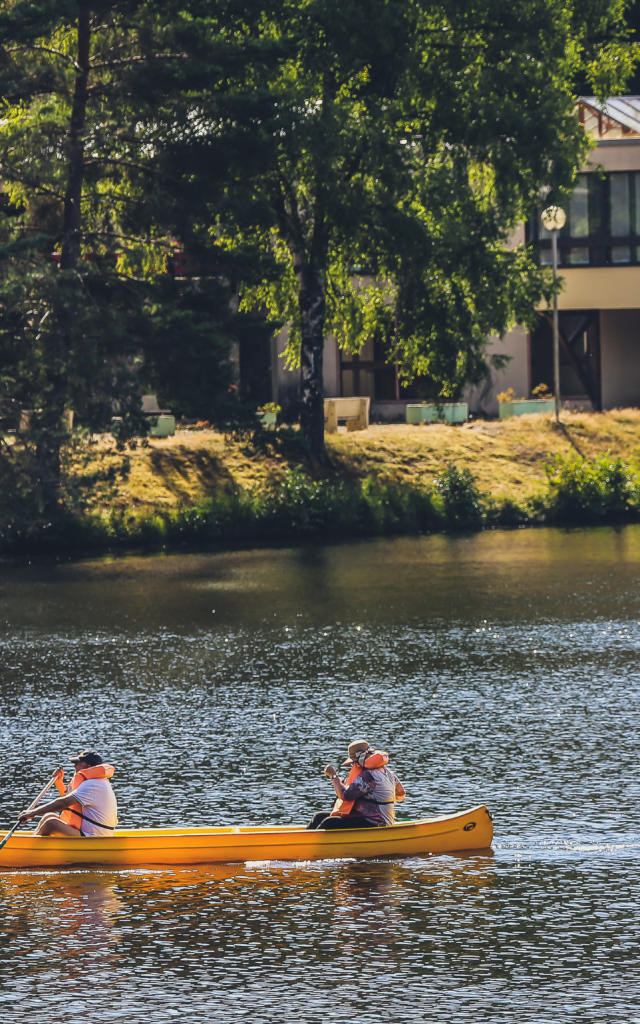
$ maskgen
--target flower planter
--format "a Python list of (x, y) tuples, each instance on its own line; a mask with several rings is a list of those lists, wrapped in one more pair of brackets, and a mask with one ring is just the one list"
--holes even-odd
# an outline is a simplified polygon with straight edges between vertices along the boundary
[(499, 418), (501, 419), (530, 414), (554, 414), (555, 410), (555, 398), (546, 398), (544, 399), (531, 399), (515, 400), (508, 402), (499, 402)]
[(149, 437), (163, 438), (174, 435), (176, 428), (175, 417), (171, 414), (162, 413), (155, 417), (150, 417), (151, 423), (149, 430)]
[(434, 422), (463, 423), (468, 420), (468, 404), (463, 402), (438, 404), (432, 403), (410, 404), (406, 405), (406, 423), (415, 424)]
[(258, 413), (258, 417), (261, 423), (264, 428), (275, 428), (277, 421), (277, 413), (275, 412), (268, 411)]

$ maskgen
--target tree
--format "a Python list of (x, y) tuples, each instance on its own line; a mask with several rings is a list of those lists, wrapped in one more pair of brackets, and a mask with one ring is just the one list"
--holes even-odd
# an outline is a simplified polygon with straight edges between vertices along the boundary
[[(622, 5), (615, 0), (592, 0), (587, 4), (557, 0), (441, 0), (372, 0), (365, 11), (353, 0), (290, 0), (265, 20), (265, 31), (281, 43), (284, 56), (272, 70), (267, 84), (273, 97), (272, 157), (255, 182), (254, 203), (270, 209), (270, 227), (261, 235), (281, 261), (282, 276), (278, 284), (252, 290), (245, 301), (262, 303), (291, 323), (290, 355), (302, 365), (302, 428), (315, 458), (324, 459), (322, 366), (324, 338), (330, 328), (344, 347), (356, 350), (377, 323), (391, 339), (390, 354), (406, 377), (427, 374), (442, 397), (485, 371), (484, 350), (489, 333), (502, 334), (514, 321), (531, 319), (533, 305), (550, 283), (527, 250), (507, 247), (509, 232), (539, 204), (541, 190), (568, 190), (589, 145), (573, 113), (572, 82), (581, 66), (598, 94), (619, 86), (632, 64), (629, 47), (615, 36), (622, 28)], [(353, 279), (356, 267), (366, 270), (368, 278)]]
[[(236, 280), (251, 261), (231, 245), (219, 245), (190, 188), (181, 196), (172, 184), (170, 153), (178, 140), (197, 126), (197, 91), (204, 78), (223, 89), (228, 70), (242, 63), (237, 45), (209, 20), (209, 34), (202, 34), (197, 2), (182, 4), (168, 0), (64, 0), (59, 4), (9, 0), (0, 16), (0, 84), (6, 101), (0, 126), (0, 389), (4, 407), (32, 409), (28, 441), (33, 452), (33, 489), (37, 508), (45, 519), (56, 516), (60, 497), (60, 452), (65, 438), (64, 411), (71, 406), (88, 427), (104, 426), (118, 401), (123, 429), (139, 427), (139, 393), (146, 382), (161, 383), (185, 405), (187, 384), (175, 371), (177, 346), (184, 366), (195, 367), (190, 380), (210, 374), (205, 414), (210, 415), (230, 384), (229, 345), (241, 318), (229, 306)], [(167, 259), (176, 250), (189, 250), (190, 270), (178, 278), (167, 275)], [(164, 108), (173, 112), (170, 125), (163, 116)]]

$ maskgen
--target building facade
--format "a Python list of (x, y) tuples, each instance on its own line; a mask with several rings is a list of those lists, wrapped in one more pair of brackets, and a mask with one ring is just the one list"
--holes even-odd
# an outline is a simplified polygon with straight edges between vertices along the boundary
[[(560, 347), (560, 394), (564, 406), (596, 410), (640, 405), (640, 96), (612, 98), (604, 106), (592, 97), (581, 97), (578, 107), (579, 118), (596, 144), (578, 178), (567, 212), (567, 221), (558, 238), (558, 258), (562, 289), (558, 299)], [(538, 327), (531, 331), (518, 327), (491, 347), (512, 357), (507, 368), (470, 394), (471, 407), (481, 412), (496, 412), (498, 392), (510, 387), (519, 395), (528, 396), (540, 382), (553, 389), (553, 347), (550, 311), (543, 307), (539, 311)], [(551, 239), (538, 218), (521, 228), (518, 241), (535, 243), (542, 264), (551, 264)]]
[[(604, 105), (592, 97), (580, 97), (577, 115), (596, 144), (578, 178), (567, 212), (567, 222), (558, 237), (559, 272), (563, 285), (558, 301), (560, 337), (560, 389), (563, 406), (593, 410), (640, 405), (640, 96), (612, 98)], [(327, 397), (365, 395), (371, 398), (373, 420), (404, 420), (406, 403), (419, 397), (414, 388), (403, 388), (394, 365), (386, 362), (382, 343), (372, 338), (356, 356), (341, 352), (331, 336), (325, 345), (324, 382)], [(508, 366), (465, 395), (472, 412), (487, 415), (497, 414), (499, 393), (512, 387), (518, 396), (528, 396), (540, 382), (553, 389), (553, 342), (550, 310), (541, 307), (535, 329), (517, 327), (502, 338), (491, 339), (490, 350), (509, 356)], [(287, 340), (281, 335), (272, 342), (272, 390), (283, 404), (298, 392), (299, 374), (283, 370), (279, 355)], [(551, 264), (551, 239), (536, 218), (516, 232), (513, 243), (534, 243), (542, 264)]]

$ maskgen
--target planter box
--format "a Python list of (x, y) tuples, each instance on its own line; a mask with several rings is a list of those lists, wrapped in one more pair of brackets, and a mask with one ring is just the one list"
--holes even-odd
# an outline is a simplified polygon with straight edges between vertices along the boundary
[(406, 423), (411, 424), (418, 424), (428, 422), (437, 422), (460, 423), (466, 422), (468, 418), (468, 404), (463, 402), (450, 402), (439, 406), (434, 403), (414, 404), (406, 404)]
[(175, 433), (175, 416), (168, 414), (161, 414), (155, 418), (151, 418), (151, 425), (149, 431), (149, 436), (161, 438), (171, 436)]
[(264, 428), (275, 428), (277, 421), (277, 412), (267, 411), (269, 412), (264, 412), (258, 413), (258, 418)]
[(549, 414), (553, 415), (555, 412), (555, 400), (552, 398), (548, 399), (515, 400), (510, 402), (499, 402), (499, 419), (529, 414)]

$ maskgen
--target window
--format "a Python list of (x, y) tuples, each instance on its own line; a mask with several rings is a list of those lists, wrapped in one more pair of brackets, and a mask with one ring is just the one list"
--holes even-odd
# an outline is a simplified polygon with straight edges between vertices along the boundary
[(358, 354), (353, 355), (340, 351), (341, 391), (341, 396), (366, 395), (377, 401), (396, 400), (408, 400), (422, 398), (419, 381), (406, 385), (402, 384), (398, 377), (397, 368), (382, 337), (375, 337), (366, 342)]
[[(640, 264), (640, 172), (613, 172), (605, 176), (594, 173), (578, 175), (576, 186), (567, 209), (567, 222), (557, 240), (560, 266), (594, 266)], [(542, 226), (538, 217), (530, 222), (528, 236), (537, 246), (541, 265), (551, 264), (551, 236)]]

